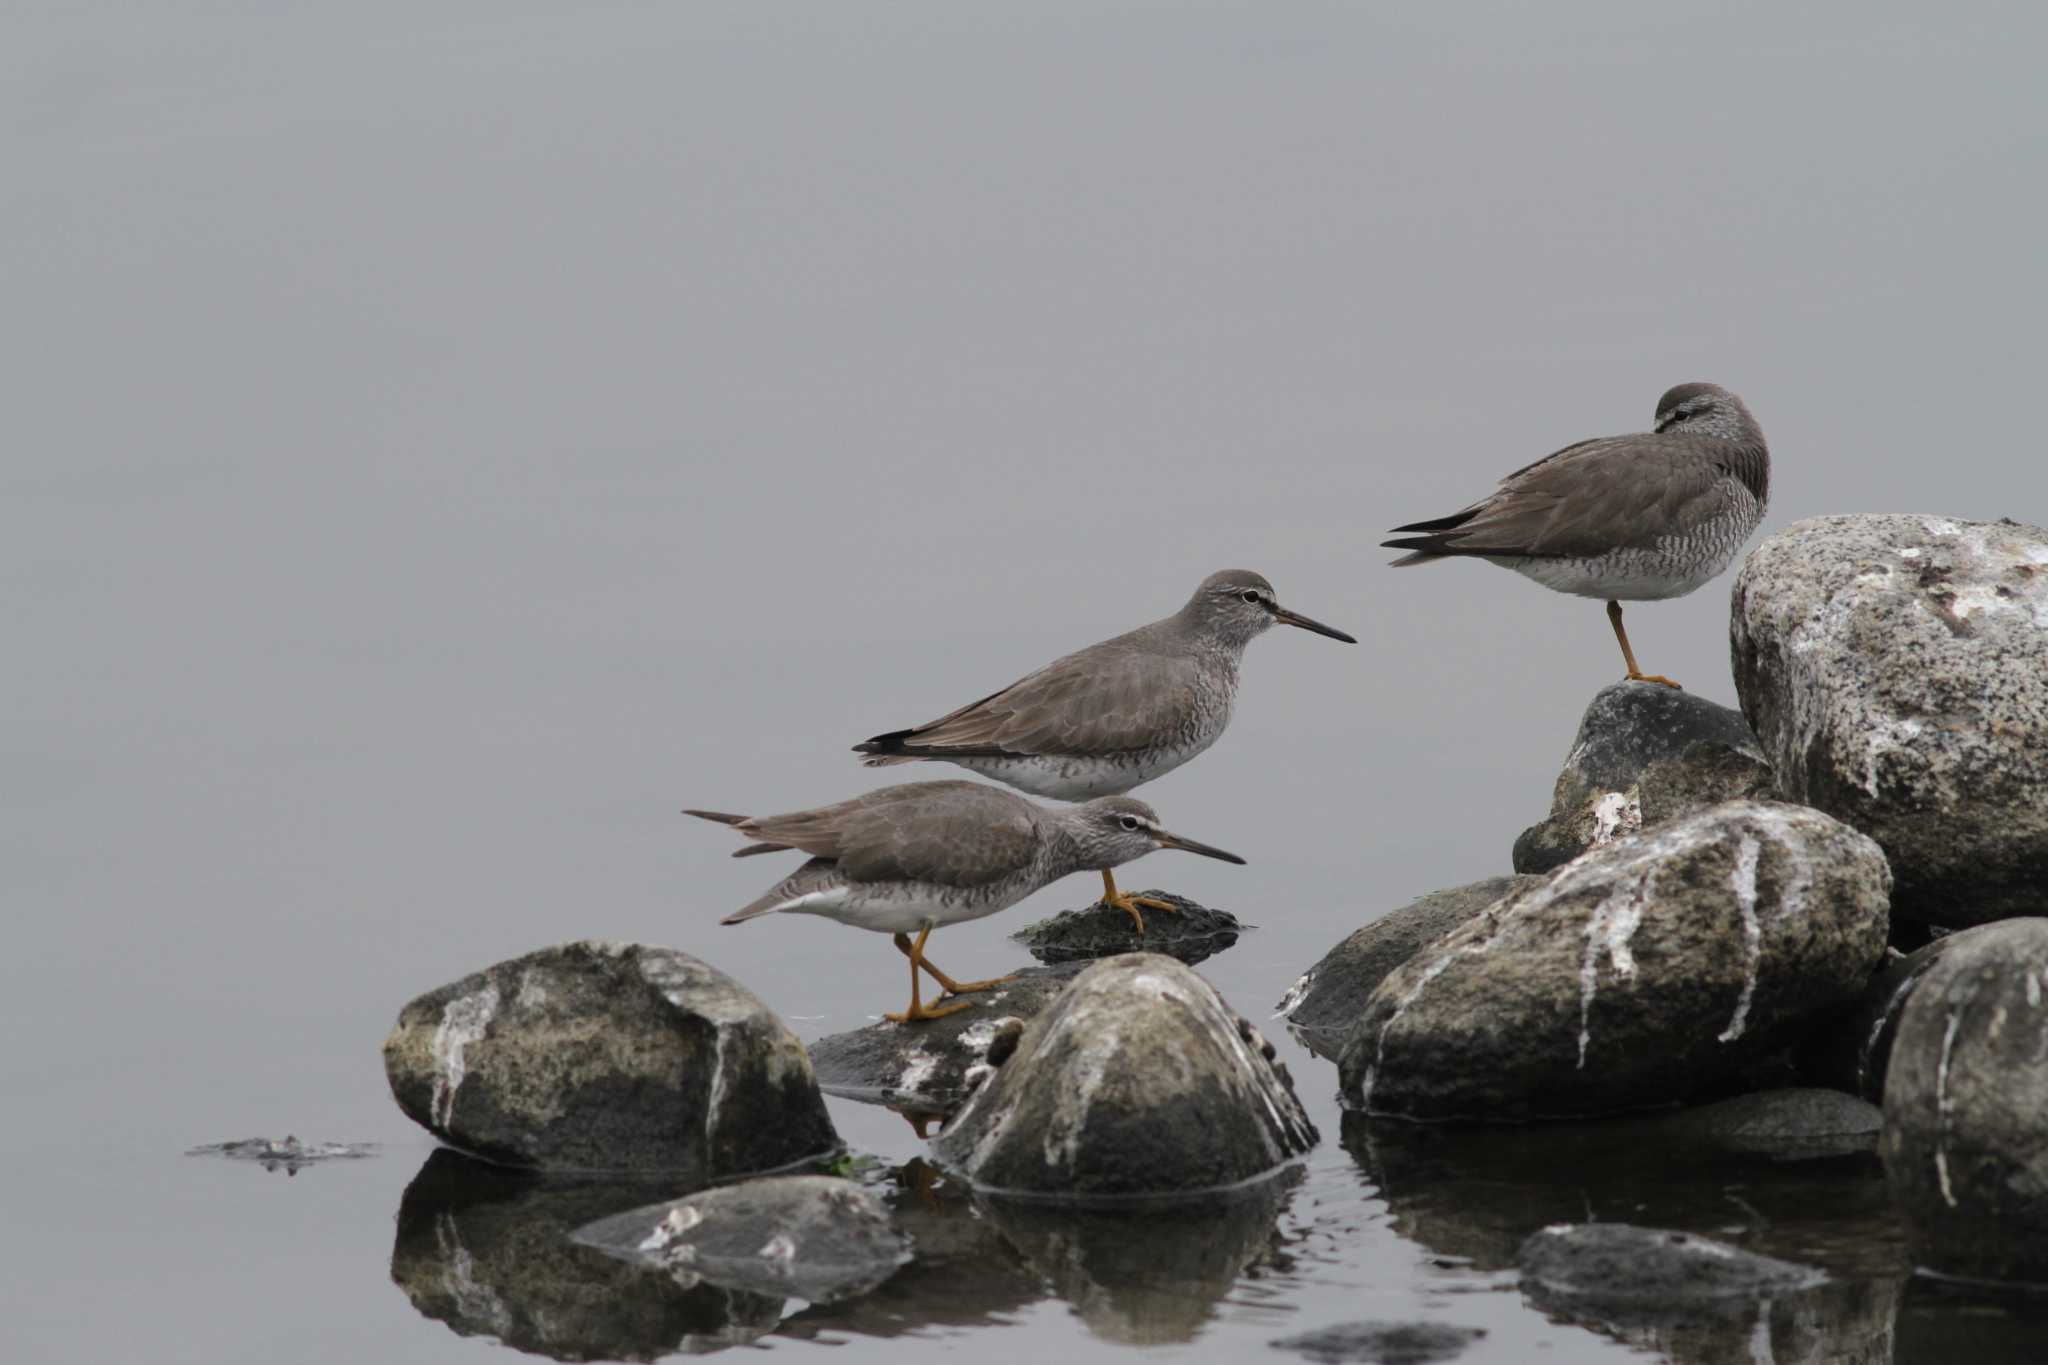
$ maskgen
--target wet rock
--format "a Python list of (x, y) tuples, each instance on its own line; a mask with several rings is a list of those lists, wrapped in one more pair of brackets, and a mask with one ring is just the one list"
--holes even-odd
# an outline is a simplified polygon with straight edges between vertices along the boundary
[(647, 1360), (677, 1352), (696, 1353), (749, 1341), (773, 1329), (783, 1315), (783, 1299), (705, 1284), (686, 1285), (663, 1271), (630, 1264), (570, 1240), (571, 1231), (589, 1221), (674, 1194), (674, 1182), (549, 1176), (491, 1165), (444, 1149), (432, 1154), (406, 1190), (399, 1208), (390, 1277), (421, 1315), (444, 1323), (458, 1335), (489, 1337), (519, 1350), (563, 1360)]
[(1427, 1120), (1504, 1119), (1596, 1113), (1680, 1100), (1785, 1045), (1803, 1022), (1859, 991), (1884, 950), (1889, 880), (1882, 855), (1870, 840), (1819, 812), (1771, 803), (1733, 802), (1590, 851), (1540, 884), (1513, 892), (1391, 973), (1374, 992), (1339, 1061), (1346, 1101), (1377, 1113)]
[(1623, 681), (1605, 686), (1590, 702), (1555, 785), (1550, 813), (1544, 821), (1527, 829), (1514, 843), (1512, 865), (1517, 873), (1547, 873), (1595, 845), (1661, 825), (1728, 800), (1770, 796), (1771, 766), (1740, 712), (1692, 694), (1651, 683)]
[(1252, 1185), (1195, 1199), (1180, 1198), (1095, 1207), (983, 1196), (978, 1202), (982, 1214), (1074, 1310), (1093, 1334), (1112, 1343), (1161, 1345), (1194, 1340), (1247, 1270), (1273, 1254), (1277, 1224), (1298, 1182), (1299, 1171), (1284, 1171)]
[(407, 1116), (454, 1145), (503, 1163), (546, 1169), (669, 1170), (695, 1183), (780, 1167), (830, 1151), (838, 1144), (801, 1042), (761, 1002), (730, 978), (681, 951), (630, 944), (587, 941), (553, 947), (502, 963), (419, 997), (404, 1007), (383, 1051), (392, 1093)]
[(1335, 1060), (1362, 1014), (1368, 997), (1385, 977), (1424, 948), (1510, 892), (1540, 880), (1532, 877), (1502, 876), (1432, 892), (1354, 931), (1299, 978), (1274, 1008), (1298, 1039), (1319, 1055)]
[(701, 1281), (765, 1295), (828, 1302), (870, 1292), (911, 1258), (909, 1242), (892, 1227), (887, 1209), (875, 1194), (849, 1181), (819, 1174), (763, 1178), (708, 1190), (601, 1219), (575, 1230), (573, 1240), (616, 1257), (666, 1270), (686, 1286)]
[(365, 1158), (376, 1155), (379, 1149), (376, 1143), (304, 1143), (292, 1135), (280, 1141), (259, 1137), (197, 1146), (187, 1150), (186, 1155), (215, 1155), (230, 1159), (255, 1161), (269, 1171), (284, 1169), (288, 1175), (294, 1175), (303, 1167), (325, 1161)]
[(1298, 1354), (1320, 1365), (1429, 1365), (1454, 1359), (1487, 1333), (1482, 1329), (1429, 1322), (1390, 1323), (1369, 1321), (1346, 1323), (1272, 1341), (1272, 1347)]
[(1191, 969), (1159, 954), (1111, 958), (1087, 968), (1024, 1032), (1012, 1057), (975, 1090), (933, 1146), (938, 1159), (984, 1189), (1078, 1197), (1195, 1191), (1238, 1184), (1287, 1164), (1315, 1144), (1316, 1133), (1270, 1046)]
[(1875, 1153), (1883, 1119), (1882, 1111), (1873, 1104), (1840, 1091), (1815, 1088), (1789, 1088), (1756, 1092), (1682, 1110), (1659, 1118), (1656, 1126), (1671, 1144), (1698, 1143), (1731, 1152), (1753, 1154), (1779, 1160), (1799, 1160)]
[(1249, 928), (1228, 912), (1210, 909), (1185, 898), (1156, 889), (1131, 893), (1175, 905), (1174, 913), (1145, 909), (1145, 933), (1137, 935), (1129, 915), (1098, 902), (1027, 926), (1010, 937), (1043, 963), (1056, 964), (1091, 961), (1117, 955), (1143, 952), (1165, 954), (1192, 966), (1236, 944), (1239, 934)]
[(1082, 970), (1080, 963), (1056, 968), (1026, 968), (1009, 985), (964, 997), (977, 1003), (975, 1008), (911, 1025), (884, 1021), (821, 1039), (810, 1047), (810, 1058), (820, 1084), (828, 1093), (940, 1117), (956, 1108), (988, 1066), (999, 1064), (989, 1053), (1014, 1044), (1023, 1024), (1036, 1017)]
[(1979, 931), (1965, 930), (1939, 938), (1907, 955), (1890, 957), (1853, 1000), (1824, 1017), (1801, 1043), (1797, 1055), (1801, 1077), (1809, 1083), (1849, 1092), (1877, 1105), (1882, 1102), (1890, 1055), (1905, 1002), (1927, 972), (1953, 944)]
[(1903, 1007), (1885, 1088), (1883, 1157), (1891, 1192), (1906, 1218), (1916, 1259), (1930, 1269), (1953, 1276), (2000, 1281), (2048, 1282), (2048, 1063), (2048, 920), (2028, 917), (1985, 927), (1954, 943), (1925, 973)]
[(1938, 924), (1971, 925), (2014, 915), (2048, 913), (2048, 701), (2048, 531), (2014, 522), (1962, 522), (1918, 514), (1814, 517), (1764, 541), (1743, 566), (1734, 587), (1731, 629), (1736, 679), (1743, 709), (1775, 767), (1780, 794), (1827, 811), (1877, 839), (1892, 864), (1898, 913)]
[(1518, 1258), (1525, 1288), (1580, 1304), (1647, 1305), (1658, 1313), (1675, 1300), (1732, 1297), (1757, 1298), (1817, 1287), (1826, 1277), (1818, 1268), (1751, 1253), (1735, 1246), (1685, 1232), (1612, 1223), (1547, 1226), (1525, 1241)]

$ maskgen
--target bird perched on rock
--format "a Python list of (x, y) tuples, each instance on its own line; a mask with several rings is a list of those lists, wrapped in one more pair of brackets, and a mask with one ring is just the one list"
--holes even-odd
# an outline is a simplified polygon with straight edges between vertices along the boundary
[(987, 990), (1008, 979), (957, 983), (924, 957), (925, 942), (935, 928), (995, 914), (1072, 871), (1108, 869), (1162, 848), (1176, 848), (1242, 865), (1236, 855), (1163, 830), (1152, 807), (1129, 797), (1104, 797), (1071, 807), (1049, 807), (973, 781), (949, 780), (885, 787), (833, 805), (759, 818), (693, 809), (685, 813), (728, 825), (754, 841), (733, 856), (798, 849), (813, 856), (769, 891), (721, 922), (732, 925), (775, 912), (821, 915), (848, 925), (892, 934), (896, 947), (910, 959), (912, 995), (907, 1011), (884, 1017), (905, 1023), (948, 1015), (974, 1002), (927, 1007), (920, 1001), (920, 969), (952, 995)]
[[(1352, 644), (1356, 638), (1281, 606), (1267, 578), (1247, 570), (1224, 570), (1208, 576), (1178, 613), (1056, 660), (1009, 686), (922, 726), (881, 734), (853, 747), (870, 767), (928, 759), (946, 761), (1035, 795), (1075, 801), (1126, 793), (1183, 765), (1215, 743), (1230, 721), (1237, 693), (1240, 662), (1248, 642), (1276, 624), (1291, 625)], [(1142, 934), (1140, 904), (1172, 911), (1168, 902), (1121, 893), (1105, 863), (1103, 903), (1129, 913)]]
[(1715, 384), (1689, 383), (1672, 388), (1659, 400), (1651, 432), (1579, 441), (1507, 476), (1491, 495), (1449, 516), (1393, 528), (1395, 533), (1417, 533), (1382, 545), (1412, 552), (1392, 564), (1402, 567), (1456, 557), (1479, 558), (1516, 571), (1553, 590), (1607, 600), (1607, 613), (1625, 659), (1628, 679), (1679, 686), (1668, 678), (1640, 672), (1623, 627), (1621, 601), (1666, 599), (1687, 594), (1723, 572), (1764, 516), (1768, 498), (1769, 455), (1761, 429), (1740, 398)]

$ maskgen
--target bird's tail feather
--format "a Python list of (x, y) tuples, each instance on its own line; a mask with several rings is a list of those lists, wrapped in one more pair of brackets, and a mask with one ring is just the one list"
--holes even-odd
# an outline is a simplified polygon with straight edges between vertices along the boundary
[(732, 826), (744, 824), (750, 817), (736, 814), (705, 810), (685, 808), (681, 813), (705, 820)]

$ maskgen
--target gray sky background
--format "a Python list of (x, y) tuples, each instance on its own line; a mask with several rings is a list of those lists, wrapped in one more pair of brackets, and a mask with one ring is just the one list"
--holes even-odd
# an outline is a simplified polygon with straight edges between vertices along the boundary
[[(790, 809), (938, 770), (865, 773), (845, 747), (990, 691), (1057, 654), (1169, 612), (1213, 568), (1259, 568), (1292, 606), (1360, 635), (1360, 648), (1280, 631), (1253, 646), (1235, 726), (1211, 754), (1143, 791), (1174, 827), (1245, 854), (1245, 869), (1163, 854), (1134, 871), (1268, 926), (1214, 972), (1238, 1006), (1257, 1013), (1343, 932), (1422, 891), (1504, 870), (1513, 836), (1540, 813), (1583, 702), (1621, 669), (1601, 608), (1478, 564), (1392, 573), (1383, 528), (1461, 507), (1507, 471), (1577, 438), (1642, 429), (1667, 385), (1712, 379), (1748, 399), (1775, 453), (1770, 531), (1812, 513), (1883, 509), (2048, 521), (2048, 465), (2038, 449), (2047, 18), (2037, 6), (1584, 4), (1567, 6), (371, 4), (16, 6), (0, 25), (5, 412), (0, 541), (8, 640), (0, 863), (10, 942), (0, 974), (12, 1036), (0, 1087), (36, 1102), (0, 1141), (14, 1171), (76, 1149), (149, 1154), (252, 1132), (403, 1138), (375, 1050), (404, 999), (499, 957), (586, 934), (673, 943), (734, 972), (812, 1036), (900, 1005), (903, 979), (886, 941), (811, 919), (715, 927), (777, 872), (677, 808)], [(1643, 665), (1728, 703), (1727, 581), (1628, 614)], [(1087, 894), (1081, 881), (934, 944), (949, 972), (983, 976), (1010, 961), (1002, 934)]]

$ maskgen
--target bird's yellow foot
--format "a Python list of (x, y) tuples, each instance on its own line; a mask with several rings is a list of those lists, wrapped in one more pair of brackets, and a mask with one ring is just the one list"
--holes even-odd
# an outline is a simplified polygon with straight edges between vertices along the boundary
[(939, 983), (948, 994), (956, 995), (972, 993), (990, 990), (1013, 983), (1017, 978), (1013, 975), (971, 982), (957, 982), (942, 976), (938, 977)]
[(902, 1013), (886, 1012), (882, 1017), (888, 1021), (902, 1023), (920, 1022), (940, 1018), (972, 1007), (978, 1002), (960, 1001), (950, 1004), (927, 1006), (915, 1001), (910, 1009)]
[(1662, 685), (1677, 690), (1683, 690), (1681, 685), (1666, 677), (1659, 675), (1649, 675), (1632, 672), (1627, 675), (1626, 681), (1640, 681)]
[(1145, 922), (1139, 907), (1144, 906), (1169, 912), (1177, 912), (1177, 907), (1170, 903), (1159, 899), (1118, 892), (1102, 898), (1101, 904), (1127, 913), (1133, 920), (1135, 933), (1141, 936), (1145, 933)]

